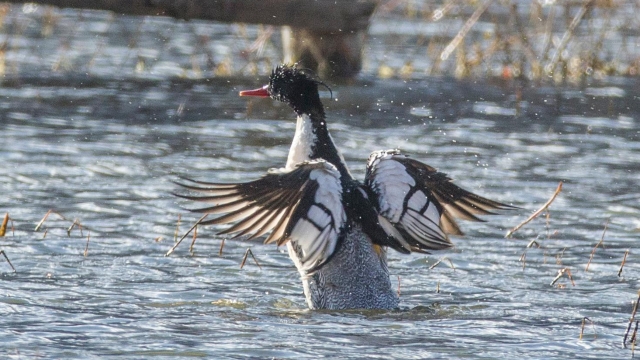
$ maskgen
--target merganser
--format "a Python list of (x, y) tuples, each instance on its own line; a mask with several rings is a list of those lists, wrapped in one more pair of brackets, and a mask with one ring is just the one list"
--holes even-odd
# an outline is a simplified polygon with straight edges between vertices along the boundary
[(375, 151), (368, 160), (364, 184), (354, 179), (328, 131), (324, 110), (317, 87), (324, 84), (306, 71), (295, 66), (280, 65), (272, 72), (268, 85), (255, 90), (241, 91), (240, 96), (270, 97), (289, 105), (297, 115), (296, 129), (285, 168), (269, 170), (261, 179), (244, 183), (214, 183), (190, 180), (191, 184), (181, 184), (188, 189), (209, 194), (204, 196), (182, 196), (187, 199), (210, 202), (212, 206), (193, 210), (202, 213), (226, 214), (200, 224), (214, 224), (237, 223), (219, 234), (239, 233), (235, 237), (249, 234), (249, 240), (271, 232), (264, 243), (286, 244), (289, 254), (301, 276), (307, 304), (310, 309), (393, 309), (398, 307), (398, 295), (392, 287), (386, 261), (387, 247), (405, 254), (450, 248), (452, 244), (447, 234), (463, 235), (454, 218), (483, 222), (477, 216), (493, 214), (492, 210), (512, 209), (508, 205), (481, 197), (454, 185), (447, 175), (396, 150)]

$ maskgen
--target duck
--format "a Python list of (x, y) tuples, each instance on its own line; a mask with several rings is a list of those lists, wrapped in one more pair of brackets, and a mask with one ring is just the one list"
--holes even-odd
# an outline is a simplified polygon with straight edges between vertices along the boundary
[(268, 84), (253, 90), (239, 91), (240, 96), (272, 98), (291, 107), (296, 116), (296, 128), (284, 168), (270, 169), (260, 179), (239, 183), (218, 183), (187, 179), (178, 184), (198, 195), (178, 195), (189, 200), (209, 203), (204, 207), (191, 210), (200, 213), (217, 214), (217, 218), (201, 221), (201, 225), (233, 224), (218, 234), (251, 239), (263, 237), (266, 244), (286, 245), (288, 253), (301, 277), (305, 299), (309, 309), (343, 310), (348, 309), (395, 309), (399, 307), (399, 297), (391, 282), (387, 261), (387, 251), (392, 250), (403, 254), (422, 253), (447, 249), (453, 246), (448, 235), (463, 236), (456, 220), (485, 221), (478, 217), (515, 207), (474, 194), (455, 185), (446, 174), (395, 149), (375, 151), (368, 157), (364, 182), (354, 178), (330, 133), (323, 104), (320, 99), (319, 86), (328, 87), (310, 71), (294, 65), (281, 64), (272, 71)]

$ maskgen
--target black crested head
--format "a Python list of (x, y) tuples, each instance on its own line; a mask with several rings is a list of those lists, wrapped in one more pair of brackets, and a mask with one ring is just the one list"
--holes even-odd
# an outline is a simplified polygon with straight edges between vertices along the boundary
[(267, 89), (271, 98), (288, 104), (299, 115), (305, 114), (314, 115), (320, 115), (324, 118), (324, 109), (319, 97), (318, 88), (319, 84), (327, 86), (319, 80), (314, 79), (313, 75), (308, 74), (309, 70), (299, 69), (294, 65), (292, 66), (284, 64), (276, 67), (271, 74), (269, 83)]

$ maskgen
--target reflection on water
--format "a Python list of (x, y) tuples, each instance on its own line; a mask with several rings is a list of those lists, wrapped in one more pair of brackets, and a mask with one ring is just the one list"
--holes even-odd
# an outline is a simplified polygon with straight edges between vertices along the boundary
[[(214, 235), (216, 228), (201, 228), (192, 255), (186, 242), (170, 257), (162, 256), (173, 243), (178, 215), (182, 213), (181, 234), (196, 220), (172, 194), (176, 174), (212, 181), (242, 181), (258, 177), (271, 167), (283, 166), (294, 129), (293, 116), (287, 108), (266, 99), (248, 102), (237, 97), (237, 89), (256, 84), (251, 81), (153, 81), (115, 82), (92, 79), (29, 79), (0, 88), (2, 113), (0, 210), (10, 212), (14, 227), (0, 243), (19, 272), (13, 274), (4, 260), (0, 260), (0, 341), (4, 354), (16, 357), (89, 357), (106, 355), (192, 357), (267, 357), (292, 358), (342, 355), (411, 358), (505, 357), (618, 359), (631, 355), (619, 346), (638, 287), (639, 256), (634, 252), (640, 220), (637, 168), (640, 157), (640, 129), (639, 82), (621, 79), (611, 84), (591, 84), (586, 89), (523, 88), (517, 99), (515, 86), (430, 79), (415, 82), (369, 81), (334, 89), (334, 99), (324, 98), (333, 135), (357, 177), (363, 178), (365, 161), (372, 150), (397, 147), (449, 174), (464, 188), (524, 208), (519, 212), (489, 218), (487, 223), (462, 223), (468, 237), (454, 239), (456, 249), (428, 256), (391, 254), (390, 265), (393, 281), (399, 283), (403, 310), (388, 312), (306, 312), (298, 276), (284, 250), (254, 242), (226, 241), (222, 256), (218, 256), (221, 238)], [(515, 239), (503, 239), (504, 233), (547, 200), (560, 180), (565, 188), (551, 207), (549, 222), (539, 218), (516, 233)], [(560, 288), (548, 285), (561, 268), (571, 268), (576, 286), (563, 277)], [(599, 241), (606, 218), (610, 220), (603, 247), (596, 250), (588, 273), (584, 269), (594, 245)], [(263, 269), (248, 261), (243, 270), (238, 267), (246, 248), (251, 246)], [(596, 323), (578, 342), (581, 321), (586, 315)], [(68, 219), (52, 214), (38, 233), (32, 230), (50, 208)], [(616, 276), (626, 248), (631, 250), (621, 277)], [(66, 235), (75, 218), (84, 226)], [(429, 269), (442, 255), (451, 260)], [(535, 238), (542, 248), (525, 248)]]

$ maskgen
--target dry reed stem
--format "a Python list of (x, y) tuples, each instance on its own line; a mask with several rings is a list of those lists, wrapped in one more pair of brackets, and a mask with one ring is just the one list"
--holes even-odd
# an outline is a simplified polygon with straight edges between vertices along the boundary
[(52, 210), (50, 209), (44, 216), (41, 221), (37, 224), (34, 230), (35, 232), (39, 231), (39, 230), (50, 214), (51, 214)]
[(636, 321), (636, 326), (635, 326), (632, 338), (632, 346), (631, 350), (632, 358), (634, 358), (634, 355), (636, 343), (636, 337), (638, 326), (638, 321)]
[(436, 293), (440, 293), (440, 281), (438, 281), (437, 284), (436, 289)]
[(629, 249), (628, 248), (625, 252), (624, 256), (619, 269), (618, 274), (617, 272), (618, 277), (620, 277), (623, 270), (623, 268), (626, 262), (627, 257), (629, 253)]
[(189, 246), (189, 251), (193, 256), (193, 250), (197, 237), (198, 228), (196, 224), (196, 227), (194, 228), (192, 241), (190, 247)]
[(585, 316), (582, 320), (581, 330), (580, 333), (579, 340), (581, 341), (583, 337), (584, 330), (586, 321), (589, 321), (591, 324), (593, 328), (594, 332), (594, 339), (597, 339), (597, 336), (595, 328), (595, 324), (590, 318), (586, 317)]
[(246, 262), (248, 255), (250, 254), (252, 257), (257, 266), (261, 269), (261, 265), (258, 262), (256, 258), (250, 248), (246, 248), (248, 249), (246, 250), (242, 261), (240, 265), (240, 269), (242, 269), (244, 266)]
[(401, 283), (400, 277), (401, 276), (397, 275), (398, 284), (397, 288), (397, 292), (398, 298), (401, 294), (401, 289), (400, 291)]
[(180, 238), (178, 242), (176, 242), (172, 248), (164, 255), (168, 256), (174, 252), (174, 251), (177, 247), (189, 234), (194, 228), (196, 228), (199, 223), (206, 218), (209, 214), (204, 214), (185, 234)]
[(573, 287), (574, 285), (575, 287), (575, 283), (572, 277), (572, 276), (571, 272), (569, 268), (563, 268), (559, 270), (557, 275), (550, 284), (552, 286), (554, 286), (557, 281), (564, 275), (566, 274), (570, 281)]
[(575, 29), (589, 9), (590, 9), (594, 2), (594, 0), (586, 0), (578, 12), (574, 17), (572, 21), (567, 29), (564, 34), (552, 58), (549, 62), (545, 67), (546, 74), (552, 74), (560, 58), (561, 54), (570, 40), (574, 33)]
[(508, 238), (522, 227), (534, 219), (547, 209), (555, 199), (562, 189), (563, 183), (562, 180), (558, 186), (551, 198), (539, 209), (535, 212), (528, 218), (524, 221), (509, 231), (505, 236), (505, 238)]
[(4, 237), (6, 232), (8, 222), (9, 218), (9, 214), (8, 211), (5, 215), (1, 225), (0, 226), (0, 237)]
[(176, 228), (174, 234), (174, 243), (177, 242), (178, 239), (179, 229), (181, 221), (181, 214), (178, 214), (178, 219), (176, 224)]
[(480, 5), (463, 26), (452, 40), (444, 49), (437, 60), (438, 62), (446, 61), (451, 54), (458, 46), (473, 26), (478, 20), (480, 16), (484, 13), (494, 0), (487, 0), (481, 5)]
[(225, 244), (225, 238), (223, 238), (220, 246), (219, 252), (219, 256), (222, 256), (223, 249)]
[(607, 230), (607, 229), (610, 219), (608, 219), (605, 223), (603, 232), (600, 240), (595, 246), (592, 251), (590, 255), (590, 258), (586, 266), (585, 271), (586, 272), (588, 272), (588, 270), (594, 256), (596, 250), (598, 246), (602, 245), (603, 249), (604, 247), (604, 242), (603, 244), (605, 234)]
[[(632, 325), (635, 320), (635, 316), (637, 312), (638, 308), (638, 304), (640, 301), (640, 291), (638, 291), (638, 297), (636, 301), (634, 302), (632, 312), (627, 329), (623, 338), (623, 345), (626, 349), (627, 339)], [(636, 331), (637, 329), (637, 322), (636, 324)], [(634, 330), (634, 334), (635, 336), (635, 332)]]
[(521, 263), (522, 261), (522, 268), (523, 272), (525, 270), (526, 262), (526, 250), (521, 256), (519, 260)]
[(71, 225), (67, 230), (67, 233), (69, 237), (71, 236), (71, 232), (73, 228), (77, 225), (79, 225), (78, 219), (76, 218)]
[(446, 257), (443, 257), (438, 260), (438, 261), (428, 268), (430, 270), (434, 268), (440, 264), (443, 260), (447, 260), (449, 263), (451, 268), (455, 271), (455, 268), (451, 260)]
[(88, 248), (90, 240), (90, 230), (88, 233), (87, 240), (84, 252), (84, 257), (87, 257), (88, 255)]
[(4, 256), (4, 258), (5, 258), (12, 269), (14, 273), (16, 273), (16, 269), (15, 268), (10, 261), (6, 254), (4, 250), (0, 250), (0, 254)]

